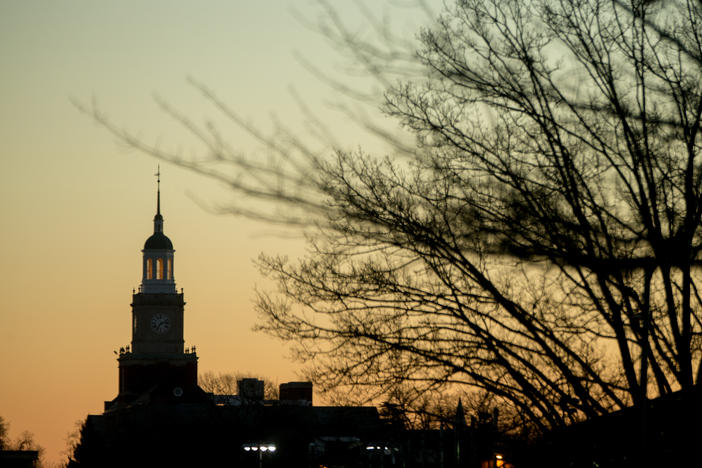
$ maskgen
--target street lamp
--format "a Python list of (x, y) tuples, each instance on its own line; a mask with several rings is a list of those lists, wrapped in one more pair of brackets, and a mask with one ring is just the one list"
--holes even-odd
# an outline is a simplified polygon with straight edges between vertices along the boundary
[(242, 449), (246, 452), (258, 453), (259, 468), (262, 468), (263, 464), (263, 454), (267, 453), (272, 455), (277, 449), (276, 445), (272, 443), (246, 443), (242, 445)]
[(391, 460), (390, 460), (393, 465), (395, 464), (395, 454), (392, 452), (398, 452), (397, 448), (394, 448), (386, 445), (372, 444), (367, 444), (365, 448), (368, 455), (369, 464), (373, 459), (379, 458), (381, 463), (381, 468), (385, 463), (385, 455), (391, 455)]

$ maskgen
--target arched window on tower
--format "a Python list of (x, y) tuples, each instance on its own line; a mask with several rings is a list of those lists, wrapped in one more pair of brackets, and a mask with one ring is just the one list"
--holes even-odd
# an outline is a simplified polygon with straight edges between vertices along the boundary
[(153, 279), (153, 268), (152, 259), (148, 258), (146, 261), (146, 279), (149, 280)]
[(163, 259), (161, 258), (157, 258), (156, 261), (156, 279), (158, 280), (162, 280), (164, 275), (163, 276), (164, 271), (163, 264)]
[(172, 280), (172, 260), (173, 259), (169, 258), (167, 260), (166, 279), (168, 280)]

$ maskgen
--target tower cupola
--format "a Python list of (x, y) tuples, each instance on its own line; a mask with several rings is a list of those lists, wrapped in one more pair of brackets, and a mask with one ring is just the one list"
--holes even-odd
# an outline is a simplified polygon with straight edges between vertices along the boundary
[(175, 282), (173, 273), (174, 269), (174, 249), (171, 241), (163, 232), (163, 217), (160, 211), (160, 167), (157, 173), (157, 211), (154, 217), (154, 233), (145, 241), (143, 252), (143, 274), (140, 292), (148, 294), (152, 293), (161, 294), (176, 294)]

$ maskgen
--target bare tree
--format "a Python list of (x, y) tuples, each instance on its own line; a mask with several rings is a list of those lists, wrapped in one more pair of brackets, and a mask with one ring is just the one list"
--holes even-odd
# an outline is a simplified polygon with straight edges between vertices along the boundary
[(9, 427), (8, 429), (9, 424), (5, 422), (4, 418), (0, 415), (0, 450), (5, 450), (9, 446), (9, 442), (8, 435)]
[[(291, 133), (271, 139), (251, 128), (203, 86), (195, 84), (220, 110), (267, 143), (275, 158), (271, 164), (244, 158), (230, 149), (213, 128), (199, 128), (163, 103), (163, 108), (204, 141), (209, 158), (191, 162), (147, 144), (116, 127), (94, 108), (92, 114), (131, 145), (225, 182), (233, 189), (274, 204), (269, 212), (232, 211), (272, 220), (319, 227), (310, 240), (310, 256), (295, 262), (272, 256), (260, 256), (261, 270), (278, 281), (279, 293), (259, 293), (260, 329), (297, 345), (297, 355), (308, 364), (310, 377), (324, 389), (368, 389), (369, 400), (388, 395), (408, 384), (421, 393), (451, 388), (484, 390), (541, 429), (555, 427), (694, 385), (702, 374), (700, 267), (702, 199), (700, 141), (702, 42), (702, 4), (695, 0), (660, 2), (644, 0), (455, 0), (431, 25), (420, 31), (415, 51), (390, 42), (360, 42), (329, 9), (326, 33), (385, 86), (382, 110), (416, 137), (414, 146), (388, 136), (399, 156), (380, 158), (360, 152), (317, 153)], [(219, 171), (211, 163), (233, 165), (236, 174)]]
[[(437, 429), (443, 427), (453, 427), (456, 422), (455, 416), (460, 397), (453, 394), (433, 392), (429, 393), (418, 393), (413, 386), (406, 385), (394, 389), (392, 394), (388, 395), (388, 399), (379, 405), (379, 415), (395, 426), (405, 429)], [(468, 413), (473, 413), (477, 408), (471, 406)]]
[(272, 400), (279, 398), (279, 391), (277, 383), (275, 381), (257, 376), (253, 376), (240, 373), (230, 373), (224, 372), (216, 373), (209, 371), (200, 375), (198, 379), (198, 385), (206, 392), (223, 395), (234, 395), (238, 394), (238, 381), (245, 378), (256, 378), (264, 382), (264, 398)]
[(76, 463), (75, 455), (81, 442), (81, 435), (85, 428), (86, 422), (88, 420), (77, 420), (74, 424), (73, 429), (67, 433), (65, 438), (66, 446), (62, 454), (66, 457), (65, 461), (61, 466), (67, 467), (72, 463)]
[(44, 449), (36, 443), (32, 432), (24, 430), (17, 439), (11, 440), (9, 436), (9, 423), (0, 415), (0, 451), (6, 450), (15, 451), (13, 450), (24, 451), (38, 451), (38, 459), (36, 465), (39, 468), (45, 466), (43, 461)]

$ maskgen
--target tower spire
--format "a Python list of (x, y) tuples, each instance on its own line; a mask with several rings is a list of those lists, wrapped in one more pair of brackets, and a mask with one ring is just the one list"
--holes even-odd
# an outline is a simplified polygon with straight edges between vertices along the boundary
[(163, 233), (163, 218), (160, 212), (160, 165), (158, 165), (157, 173), (153, 175), (157, 176), (157, 212), (154, 218), (154, 233)]
[(147, 240), (144, 245), (143, 254), (143, 277), (142, 286), (139, 292), (160, 294), (163, 293), (175, 294), (175, 284), (173, 276), (173, 254), (174, 250), (171, 240), (163, 233), (163, 217), (160, 210), (160, 164), (155, 174), (153, 175), (157, 177), (157, 211), (154, 217), (154, 232)]
[(160, 163), (157, 167), (157, 172), (155, 175), (157, 178), (157, 215), (160, 215)]

